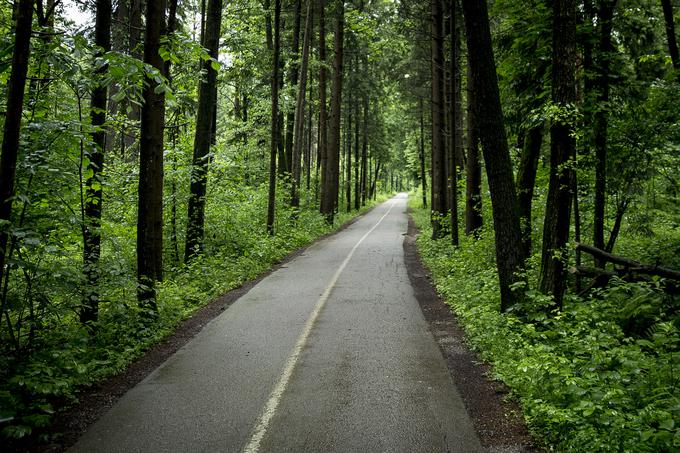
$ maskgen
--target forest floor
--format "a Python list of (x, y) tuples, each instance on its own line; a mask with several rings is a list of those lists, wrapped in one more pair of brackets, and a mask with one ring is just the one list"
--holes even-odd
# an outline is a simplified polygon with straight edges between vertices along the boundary
[[(480, 363), (476, 355), (466, 347), (463, 333), (449, 309), (437, 296), (421, 263), (416, 251), (414, 242), (417, 232), (412, 221), (408, 220), (408, 234), (403, 233), (406, 227), (405, 204), (399, 206), (395, 211), (395, 215), (402, 215), (401, 219), (385, 222), (391, 228), (391, 232), (379, 231), (374, 236), (389, 236), (396, 238), (403, 236), (403, 250), (391, 256), (390, 266), (396, 261), (402, 261), (398, 255), (403, 253), (403, 260), (406, 265), (404, 272), (408, 274), (408, 281), (413, 286), (415, 295), (427, 322), (420, 326), (416, 318), (415, 331), (424, 330), (427, 338), (433, 336), (445, 360), (430, 357), (430, 362), (439, 360), (443, 362), (443, 369), (447, 368), (458, 390), (446, 388), (441, 388), (460, 394), (475, 433), (484, 450), (494, 452), (510, 452), (533, 451), (532, 443), (522, 422), (521, 412), (517, 406), (504, 400), (507, 392), (500, 384), (488, 380), (486, 376), (488, 368)], [(89, 430), (92, 424), (118, 403), (121, 397), (136, 386), (149, 375), (164, 367), (167, 360), (194, 338), (212, 320), (221, 316), (232, 304), (246, 295), (270, 275), (280, 270), (284, 273), (291, 263), (303, 258), (314, 245), (289, 255), (286, 259), (270, 272), (243, 286), (226, 294), (199, 311), (181, 325), (175, 333), (161, 344), (151, 350), (123, 373), (90, 390), (80, 398), (81, 404), (60, 417), (55, 428), (63, 433), (59, 443), (34, 449), (33, 451), (62, 451), (74, 444), (82, 434)], [(347, 243), (341, 239), (349, 234), (353, 235), (352, 243), (356, 242), (356, 235), (360, 235), (374, 224), (376, 228), (380, 222), (373, 218), (379, 214), (383, 215), (386, 209), (384, 205), (359, 219), (358, 224), (369, 222), (367, 226), (355, 225), (356, 220), (345, 225), (341, 230), (346, 230), (352, 226), (350, 232), (339, 234), (337, 232), (330, 235), (336, 243)], [(321, 329), (329, 329), (325, 326), (331, 322), (327, 308), (315, 326), (310, 343), (301, 354), (303, 362), (313, 363), (315, 358), (310, 356), (311, 351), (322, 346), (319, 337)], [(309, 378), (313, 381), (324, 375), (335, 376), (347, 367), (345, 358), (352, 349), (345, 344), (341, 349), (338, 363), (324, 364), (332, 371), (319, 372), (319, 369), (308, 369)], [(385, 256), (385, 250), (375, 250), (375, 246), (372, 242), (361, 249), (357, 250), (357, 256), (352, 263), (363, 264), (375, 263), (375, 256)], [(300, 367), (293, 375), (292, 390), (287, 390), (288, 394), (296, 395), (295, 389), (305, 388), (304, 367)], [(340, 290), (348, 286), (343, 286), (342, 278), (351, 275), (365, 275), (366, 270), (360, 267), (356, 269), (346, 269), (331, 297), (339, 297)], [(296, 412), (302, 411), (301, 415), (306, 417), (311, 409), (303, 404), (301, 408), (290, 407), (282, 402), (282, 409), (289, 417)], [(371, 313), (378, 312), (381, 317), (388, 316), (401, 309), (395, 306), (387, 307), (372, 306)], [(385, 383), (394, 391), (395, 385), (408, 394), (411, 390), (402, 388), (394, 382), (403, 373), (399, 370), (392, 370), (393, 374)], [(292, 434), (288, 433), (283, 442), (299, 442), (304, 433)], [(355, 402), (370, 397), (376, 388), (362, 390), (370, 392), (355, 398)], [(383, 374), (383, 365), (389, 367), (404, 360), (395, 361), (390, 357), (391, 364), (374, 364)], [(353, 318), (349, 319), (339, 320), (355, 329), (357, 320)], [(327, 350), (320, 355), (325, 362), (334, 361)], [(420, 336), (418, 341), (426, 345), (433, 340)], [(292, 347), (283, 340), (286, 356)], [(348, 302), (347, 296), (342, 296), (335, 304)], [(404, 288), (394, 288), (396, 294), (403, 293)], [(121, 451), (122, 445), (113, 445), (113, 450)], [(412, 375), (403, 384), (407, 385), (415, 370), (407, 370)], [(386, 287), (382, 285), (374, 291), (386, 291)], [(400, 312), (403, 319), (410, 318), (411, 315)], [(381, 332), (373, 331), (368, 337), (372, 338)], [(413, 326), (407, 326), (406, 331), (413, 332)], [(393, 349), (388, 347), (386, 354), (394, 353)], [(275, 431), (288, 432), (290, 427)], [(428, 408), (440, 403), (427, 403)], [(234, 437), (244, 436), (240, 430)], [(271, 441), (265, 441), (264, 445), (272, 446)], [(415, 368), (422, 367), (422, 364), (414, 363)], [(418, 381), (429, 378), (420, 375)], [(426, 355), (432, 351), (425, 346)], [(352, 341), (352, 337), (347, 337), (344, 342)], [(321, 284), (329, 279), (321, 277)], [(440, 425), (439, 430), (449, 431)], [(367, 338), (360, 338), (356, 340), (363, 342)], [(312, 291), (317, 297), (320, 291)], [(307, 318), (306, 311), (301, 318)], [(294, 341), (299, 330), (292, 337)], [(299, 426), (293, 429), (306, 429)], [(389, 428), (390, 422), (383, 427)], [(445, 385), (440, 382), (433, 385)], [(357, 419), (352, 423), (361, 423)], [(362, 257), (362, 253), (370, 254)], [(380, 318), (379, 324), (385, 320)], [(457, 447), (456, 451), (464, 451)], [(443, 421), (444, 426), (449, 421)], [(424, 395), (417, 395), (419, 399)], [(251, 431), (246, 429), (245, 434)], [(335, 436), (339, 433), (330, 433)], [(346, 399), (342, 404), (347, 404)], [(352, 233), (352, 229), (358, 230)]]

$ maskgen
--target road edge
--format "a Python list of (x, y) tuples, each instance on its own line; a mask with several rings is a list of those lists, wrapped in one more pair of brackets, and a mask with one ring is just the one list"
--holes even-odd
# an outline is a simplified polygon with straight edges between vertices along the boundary
[(423, 264), (416, 246), (416, 239), (420, 232), (414, 222), (409, 207), (408, 212), (408, 229), (403, 242), (405, 264), (410, 281), (424, 317), (437, 343), (456, 386), (460, 393), (475, 430), (485, 450), (494, 453), (536, 452), (541, 451), (532, 440), (523, 419), (521, 409), (517, 403), (507, 400), (508, 388), (502, 383), (488, 379), (491, 367), (482, 361), (479, 356), (467, 346), (464, 332), (450, 308), (439, 296), (432, 284), (430, 274)]

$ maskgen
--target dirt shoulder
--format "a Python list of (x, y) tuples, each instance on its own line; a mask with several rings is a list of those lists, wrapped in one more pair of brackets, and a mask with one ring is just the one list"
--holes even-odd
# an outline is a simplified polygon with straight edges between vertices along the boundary
[(419, 232), (410, 215), (408, 232), (404, 239), (405, 260), (410, 280), (423, 313), (446, 361), (451, 374), (464, 402), (483, 447), (490, 452), (532, 452), (541, 451), (532, 442), (522, 418), (521, 410), (516, 403), (503, 400), (509, 391), (502, 383), (488, 379), (490, 368), (467, 346), (464, 333), (450, 309), (439, 297), (431, 283), (429, 273), (424, 267), (418, 254), (415, 241)]

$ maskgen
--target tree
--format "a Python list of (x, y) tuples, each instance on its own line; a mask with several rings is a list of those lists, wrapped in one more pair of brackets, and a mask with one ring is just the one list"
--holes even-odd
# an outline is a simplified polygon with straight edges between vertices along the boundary
[[(595, 68), (596, 77), (593, 86), (596, 92), (596, 105), (593, 120), (593, 131), (595, 151), (595, 182), (593, 228), (594, 242), (595, 247), (602, 249), (605, 247), (604, 236), (604, 226), (606, 195), (606, 180), (608, 117), (609, 110), (608, 106), (610, 91), (610, 61), (614, 49), (611, 40), (613, 15), (617, 0), (601, 0), (598, 16), (598, 24), (600, 31), (599, 50)], [(598, 262), (601, 267), (605, 262)]]
[(665, 27), (669, 52), (673, 67), (677, 72), (676, 77), (679, 83), (680, 81), (680, 54), (675, 33), (675, 26), (674, 21), (673, 8), (670, 0), (661, 0), (664, 17)]
[(551, 122), (551, 143), (550, 176), (543, 232), (543, 242), (539, 286), (542, 292), (553, 295), (556, 307), (561, 309), (565, 280), (564, 262), (561, 252), (568, 242), (571, 208), (572, 167), (571, 162), (575, 146), (571, 113), (576, 100), (575, 79), (576, 49), (575, 43), (576, 23), (576, 2), (572, 0), (557, 0), (553, 5), (553, 58), (552, 81), (552, 101), (558, 112)]
[(110, 0), (97, 0), (95, 24), (95, 43), (100, 49), (95, 56), (95, 65), (99, 65), (95, 72), (96, 81), (91, 96), (91, 122), (94, 129), (92, 133), (92, 147), (87, 154), (88, 169), (88, 176), (85, 181), (85, 196), (83, 238), (83, 258), (84, 272), (87, 284), (80, 316), (80, 321), (86, 324), (97, 320), (99, 296), (98, 290), (99, 276), (99, 264), (101, 249), (102, 186), (102, 175), (104, 164), (104, 154), (106, 147), (106, 131), (104, 127), (106, 120), (108, 89), (103, 81), (103, 77), (107, 70), (107, 66), (100, 61), (104, 53), (111, 50), (111, 23), (112, 9)]
[(483, 223), (482, 210), (482, 199), (481, 190), (482, 180), (479, 150), (479, 131), (474, 106), (475, 101), (474, 78), (468, 65), (467, 92), (467, 124), (468, 138), (467, 142), (466, 183), (466, 225), (465, 234), (476, 234), (477, 230), (482, 227)]
[(445, 217), (447, 209), (446, 158), (446, 137), (445, 128), (446, 120), (444, 87), (445, 83), (444, 72), (444, 38), (443, 9), (442, 0), (431, 0), (431, 115), (432, 119), (431, 162), (431, 187), (432, 239), (438, 239), (445, 236), (445, 230), (441, 222)]
[(270, 235), (274, 234), (275, 211), (276, 197), (276, 160), (279, 147), (280, 134), (279, 131), (279, 113), (278, 109), (280, 66), (280, 28), (281, 0), (275, 0), (274, 23), (273, 53), (271, 87), (271, 130), (269, 180), (268, 213), (267, 220), (267, 230)]
[(341, 135), (341, 119), (343, 70), (344, 38), (344, 2), (336, 0), (334, 38), (334, 50), (333, 73), (331, 95), (331, 108), (325, 172), (326, 176), (322, 190), (322, 199), (321, 210), (329, 224), (333, 223), (335, 211), (337, 207), (339, 188), (339, 174)]
[(292, 162), (291, 201), (291, 206), (295, 208), (299, 208), (300, 201), (299, 196), (299, 189), (301, 178), (301, 158), (302, 152), (305, 117), (305, 101), (307, 90), (307, 78), (309, 62), (309, 52), (312, 30), (312, 16), (313, 18), (312, 0), (307, 0), (301, 68), (299, 84), (295, 113), (295, 131), (293, 143)]
[(161, 84), (164, 62), (159, 52), (162, 38), (165, 34), (165, 16), (166, 4), (165, 0), (147, 0), (146, 13), (146, 25), (144, 49), (144, 62), (152, 67), (155, 71), (146, 75), (145, 85), (143, 95), (144, 102), (141, 113), (140, 146), (140, 170), (138, 192), (137, 237), (137, 267), (138, 287), (137, 294), (141, 309), (149, 316), (155, 317), (157, 313), (155, 290), (155, 281), (162, 281), (163, 275), (162, 257), (163, 247), (163, 152), (165, 105), (165, 93)]
[(188, 218), (185, 249), (185, 262), (188, 262), (202, 252), (205, 223), (205, 202), (212, 137), (213, 121), (217, 106), (215, 100), (217, 93), (217, 77), (219, 41), (222, 16), (222, 0), (209, 0), (207, 10), (204, 43), (212, 59), (202, 61), (202, 70), (205, 74), (205, 79), (201, 80), (199, 87), (199, 100), (197, 113), (191, 176), (190, 195), (188, 207)]
[(520, 298), (518, 292), (511, 289), (513, 283), (518, 282), (521, 278), (518, 274), (523, 266), (519, 213), (515, 190), (513, 175), (506, 136), (492, 46), (486, 0), (462, 0), (468, 49), (468, 59), (471, 77), (474, 82), (474, 114), (478, 120), (478, 126), (492, 203), (496, 246), (496, 261), (499, 277), (501, 297), (501, 311), (506, 310)]
[(10, 76), (8, 84), (7, 104), (3, 132), (2, 148), (0, 156), (0, 288), (2, 283), (8, 252), (8, 244), (11, 233), (11, 218), (19, 143), (21, 128), (24, 95), (30, 52), (30, 39), (32, 30), (33, 0), (20, 0), (15, 4), (14, 41), (14, 49)]

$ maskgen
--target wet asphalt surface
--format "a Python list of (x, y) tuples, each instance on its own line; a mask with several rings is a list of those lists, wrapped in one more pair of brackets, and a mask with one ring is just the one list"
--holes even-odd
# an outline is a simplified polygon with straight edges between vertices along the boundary
[(150, 375), (124, 395), (69, 451), (78, 452), (471, 452), (483, 450), (443, 358), (418, 305), (404, 264), (403, 237), (407, 230), (406, 196), (402, 194), (371, 211), (344, 231), (319, 242), (253, 287)]

